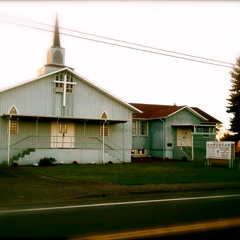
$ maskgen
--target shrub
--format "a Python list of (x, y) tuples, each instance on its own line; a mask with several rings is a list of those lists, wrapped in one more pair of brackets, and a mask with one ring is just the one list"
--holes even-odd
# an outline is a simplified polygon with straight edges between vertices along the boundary
[(18, 167), (20, 165), (16, 162), (13, 162), (12, 165), (14, 167)]
[(40, 166), (52, 166), (55, 161), (56, 163), (56, 159), (51, 157), (50, 158), (46, 157), (45, 157), (41, 159), (40, 158), (39, 165)]

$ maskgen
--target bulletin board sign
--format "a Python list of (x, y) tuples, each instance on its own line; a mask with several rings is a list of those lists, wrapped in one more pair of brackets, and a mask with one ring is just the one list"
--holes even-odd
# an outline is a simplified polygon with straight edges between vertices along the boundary
[(207, 166), (211, 166), (212, 163), (224, 163), (224, 162), (228, 164), (231, 169), (233, 166), (233, 161), (235, 157), (235, 142), (223, 141), (217, 142), (219, 141), (208, 141), (206, 144), (206, 152)]

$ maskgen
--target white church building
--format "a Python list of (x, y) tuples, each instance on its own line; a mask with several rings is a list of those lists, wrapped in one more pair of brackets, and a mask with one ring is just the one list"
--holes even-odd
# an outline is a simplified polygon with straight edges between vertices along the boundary
[(71, 163), (74, 161), (81, 163), (127, 162), (131, 162), (132, 134), (132, 115), (142, 112), (128, 103), (123, 101), (75, 72), (73, 68), (65, 66), (65, 49), (61, 47), (60, 42), (59, 29), (57, 19), (56, 21), (52, 47), (48, 50), (47, 57), (47, 64), (39, 70), (39, 77), (8, 88), (0, 91), (0, 164), (11, 164), (15, 161), (20, 165), (38, 163), (40, 159), (45, 157), (52, 158), (65, 163)]

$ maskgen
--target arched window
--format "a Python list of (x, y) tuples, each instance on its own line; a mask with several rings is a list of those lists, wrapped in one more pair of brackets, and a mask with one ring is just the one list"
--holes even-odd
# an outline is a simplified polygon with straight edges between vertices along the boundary
[(63, 58), (62, 54), (60, 50), (56, 50), (53, 54), (53, 62), (59, 64), (63, 64)]
[(10, 115), (18, 114), (18, 112), (17, 108), (13, 105), (14, 106), (11, 106), (8, 112)]
[[(19, 128), (19, 120), (17, 119), (11, 119), (10, 122), (10, 133), (13, 134), (18, 134)], [(10, 115), (14, 115), (18, 114), (18, 110), (17, 110), (16, 106), (12, 105), (14, 106), (11, 106), (8, 112)]]
[(102, 119), (108, 119), (108, 114), (104, 111), (101, 116)]
[(108, 119), (108, 115), (107, 112), (104, 111), (101, 116), (101, 119), (105, 119), (105, 122), (106, 123), (101, 123), (100, 126), (100, 136), (109, 136), (109, 123), (107, 122), (106, 121)]

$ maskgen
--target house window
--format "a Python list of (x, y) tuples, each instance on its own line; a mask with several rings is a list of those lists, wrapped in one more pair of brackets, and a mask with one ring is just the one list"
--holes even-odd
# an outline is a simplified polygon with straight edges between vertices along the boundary
[(205, 133), (209, 133), (210, 132), (210, 128), (208, 127), (203, 127), (203, 134), (204, 132), (203, 136), (204, 138), (208, 138), (211, 136), (209, 134), (205, 134)]
[(18, 120), (10, 120), (10, 133), (13, 134), (17, 134), (18, 132)]
[(135, 136), (137, 135), (137, 122), (138, 121), (134, 120), (132, 122), (132, 135)]
[(101, 123), (100, 128), (100, 136), (103, 136), (103, 128), (104, 130), (104, 136), (109, 136), (109, 125), (107, 124), (102, 125)]
[(148, 128), (147, 121), (143, 120), (142, 120), (140, 121), (139, 122), (139, 135), (142, 136), (147, 136), (148, 134)]
[(131, 152), (132, 155), (136, 154), (136, 149), (132, 149)]
[(145, 154), (145, 150), (143, 149), (138, 149), (138, 154), (140, 155), (144, 155)]

